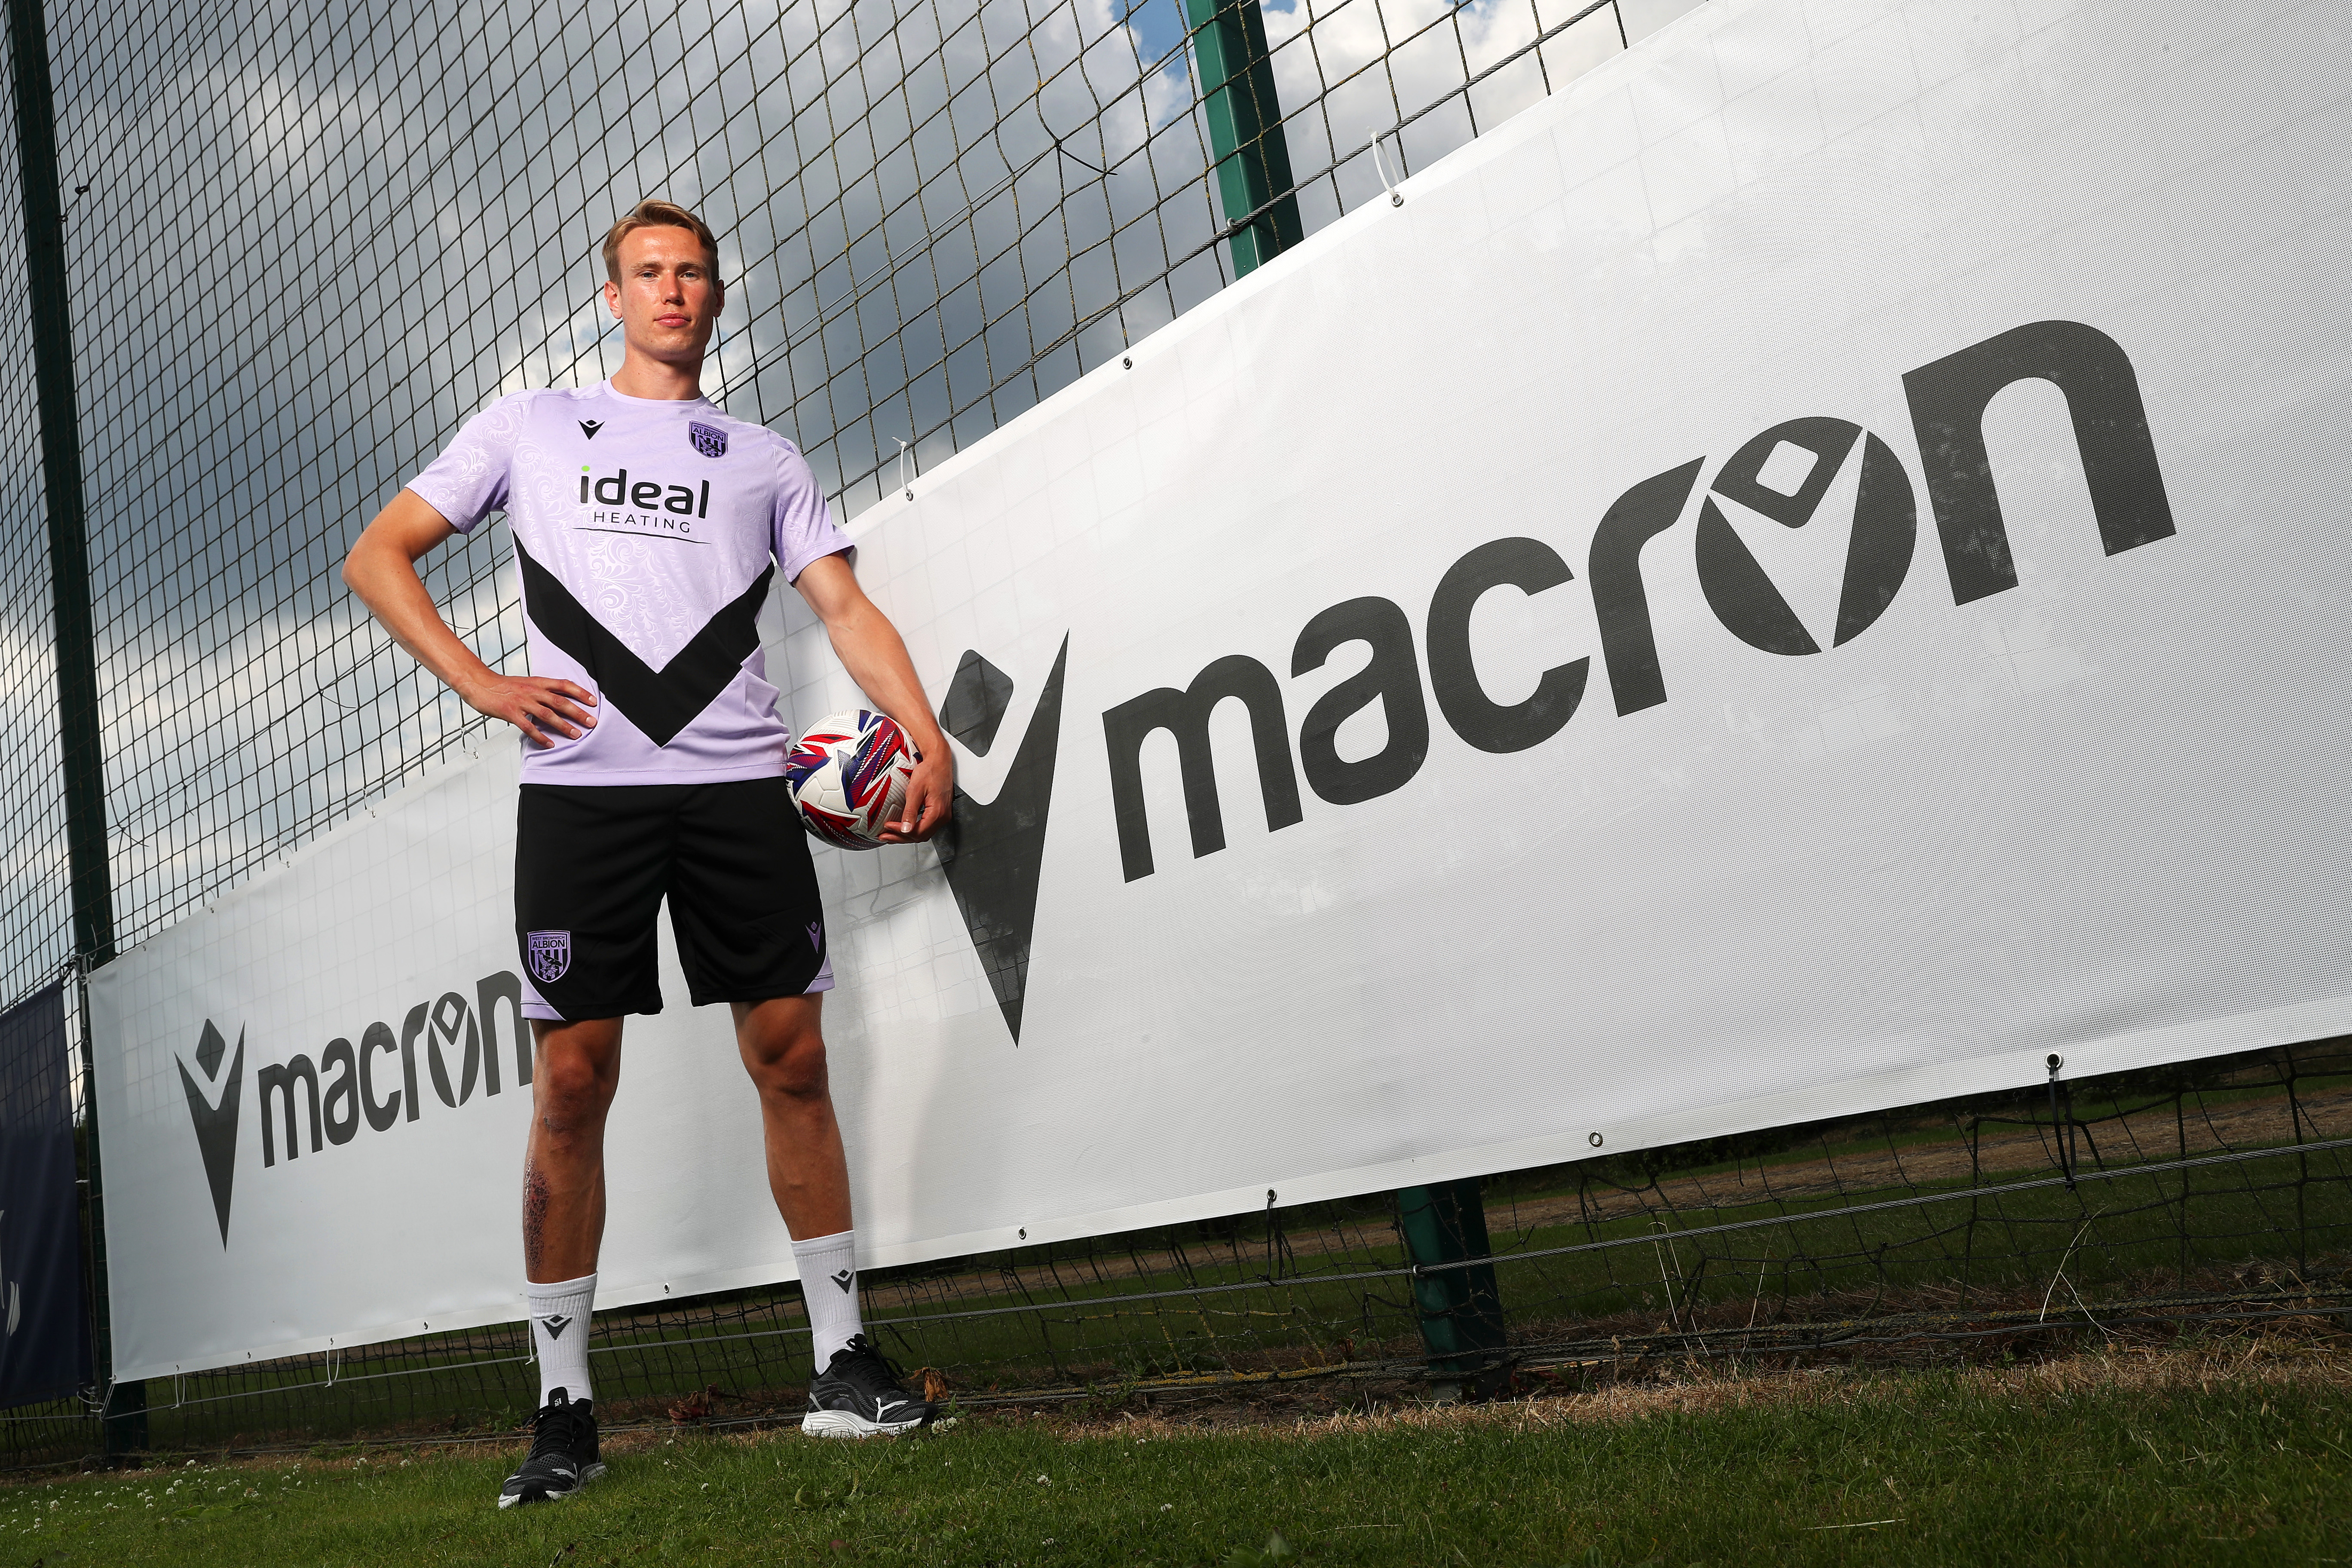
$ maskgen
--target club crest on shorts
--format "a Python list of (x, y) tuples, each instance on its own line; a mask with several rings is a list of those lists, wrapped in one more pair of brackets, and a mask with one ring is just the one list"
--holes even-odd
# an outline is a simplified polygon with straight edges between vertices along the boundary
[(568, 931), (541, 931), (528, 932), (526, 940), (528, 966), (535, 978), (543, 983), (552, 983), (561, 979), (568, 973), (572, 953), (572, 933)]
[(721, 429), (698, 422), (690, 422), (688, 428), (691, 442), (695, 449), (708, 458), (717, 458), (724, 456), (728, 447), (728, 437)]

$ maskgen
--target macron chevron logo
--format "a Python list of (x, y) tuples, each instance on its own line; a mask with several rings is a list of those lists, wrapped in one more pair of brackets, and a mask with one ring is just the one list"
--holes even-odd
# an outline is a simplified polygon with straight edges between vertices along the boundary
[[(985, 805), (955, 787), (951, 820), (935, 841), (943, 870), (1016, 1047), (1020, 1034), (1041, 867), (1056, 758), (1067, 642), (1066, 635), (1003, 784)], [(1012, 679), (975, 650), (963, 654), (939, 715), (942, 729), (979, 756), (993, 747), (1015, 688)]]
[[(190, 1072), (185, 1059), (176, 1061), (217, 1218), (223, 1247), (227, 1246), (246, 1043), (241, 1030), (233, 1058), (224, 1073), (221, 1059), (229, 1053), (224, 1037), (211, 1020), (205, 1021), (194, 1056), (201, 1078)], [(288, 1115), (292, 1116), (290, 1089)]]

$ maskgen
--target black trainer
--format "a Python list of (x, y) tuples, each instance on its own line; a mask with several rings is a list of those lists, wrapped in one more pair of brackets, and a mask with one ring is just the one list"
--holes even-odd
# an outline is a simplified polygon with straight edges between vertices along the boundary
[(877, 1435), (893, 1436), (924, 1427), (932, 1419), (936, 1407), (902, 1387), (898, 1370), (861, 1334), (852, 1338), (809, 1387), (809, 1408), (801, 1427), (811, 1436), (862, 1438)]
[(564, 1499), (605, 1472), (600, 1458), (597, 1426), (592, 1399), (572, 1403), (563, 1388), (551, 1390), (549, 1404), (539, 1410), (535, 1418), (535, 1437), (529, 1455), (501, 1489), (499, 1508)]

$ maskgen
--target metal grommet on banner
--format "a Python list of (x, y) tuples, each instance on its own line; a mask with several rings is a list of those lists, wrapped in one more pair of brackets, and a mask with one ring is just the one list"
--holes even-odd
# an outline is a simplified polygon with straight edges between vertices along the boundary
[(1027, 1234), (1024, 1226), (1018, 1229), (1018, 1236), (1019, 1239), (1025, 1241)]
[(1122, 356), (1122, 367), (1128, 369), (1132, 369), (1133, 367), (1131, 356)]
[(1589, 1133), (1589, 1143), (1593, 1147), (1597, 1148), (1601, 1147), (1604, 1142), (1603, 1135), (1599, 1131)]
[[(1402, 206), (1403, 197), (1388, 177), (1381, 150), (1381, 136), (1376, 136), (1370, 145), (1376, 170), (1393, 206)], [(1401, 146), (1400, 148), (1400, 175), (1403, 174)]]

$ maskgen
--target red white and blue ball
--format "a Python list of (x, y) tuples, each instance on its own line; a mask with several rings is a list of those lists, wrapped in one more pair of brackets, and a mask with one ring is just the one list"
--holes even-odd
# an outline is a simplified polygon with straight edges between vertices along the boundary
[(862, 709), (826, 716), (800, 735), (784, 771), (789, 791), (806, 831), (822, 841), (848, 850), (878, 848), (884, 827), (901, 817), (917, 758), (902, 730), (886, 715)]

